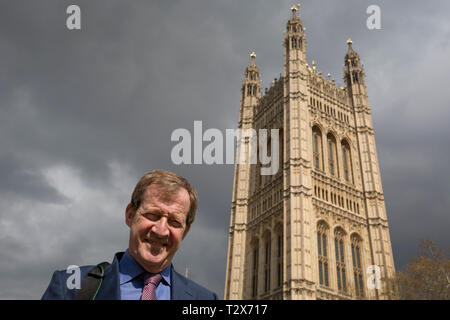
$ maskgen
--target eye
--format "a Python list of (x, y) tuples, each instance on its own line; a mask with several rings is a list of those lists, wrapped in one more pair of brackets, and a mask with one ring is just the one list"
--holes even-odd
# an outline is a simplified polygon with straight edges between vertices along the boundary
[(146, 213), (145, 212), (144, 217), (152, 221), (156, 221), (159, 220), (160, 216), (158, 214), (154, 213)]
[(169, 219), (169, 224), (175, 228), (181, 228), (182, 226), (182, 225), (178, 220), (172, 219), (170, 221)]

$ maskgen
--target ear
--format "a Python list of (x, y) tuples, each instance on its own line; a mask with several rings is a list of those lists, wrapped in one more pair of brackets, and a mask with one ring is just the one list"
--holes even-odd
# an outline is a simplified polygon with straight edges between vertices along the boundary
[(182, 237), (182, 239), (183, 241), (189, 231), (190, 229), (190, 225), (188, 228), (187, 226)]
[(125, 213), (125, 221), (128, 227), (131, 227), (132, 222), (134, 215), (134, 210), (132, 208), (131, 203), (129, 203), (126, 208)]

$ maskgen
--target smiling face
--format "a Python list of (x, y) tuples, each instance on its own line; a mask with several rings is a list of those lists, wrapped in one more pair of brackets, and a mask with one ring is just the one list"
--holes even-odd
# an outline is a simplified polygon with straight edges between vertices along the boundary
[(129, 203), (126, 209), (126, 224), (130, 227), (129, 252), (132, 257), (147, 271), (153, 273), (158, 273), (169, 266), (175, 253), (189, 230), (186, 224), (186, 219), (190, 204), (189, 194), (185, 189), (181, 188), (173, 195), (169, 197), (163, 193), (158, 185), (153, 184), (148, 187), (143, 196), (140, 206), (135, 212)]

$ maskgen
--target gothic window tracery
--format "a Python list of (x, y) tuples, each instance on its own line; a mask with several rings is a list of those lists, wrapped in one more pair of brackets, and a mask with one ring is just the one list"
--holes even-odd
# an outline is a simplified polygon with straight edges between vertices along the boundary
[(251, 277), (252, 283), (252, 297), (256, 297), (258, 292), (258, 274), (259, 254), (259, 242), (258, 240), (254, 241), (254, 242), (252, 254), (252, 279)]
[(355, 293), (357, 297), (364, 297), (364, 293), (363, 274), (362, 269), (363, 271), (361, 260), (361, 245), (362, 241), (357, 235), (353, 235), (351, 239), (352, 262), (353, 266), (353, 273), (354, 281)]
[(278, 230), (277, 239), (277, 287), (281, 287), (282, 286), (283, 272), (283, 236), (282, 229), (281, 226)]
[(341, 143), (342, 147), (342, 157), (343, 161), (344, 177), (346, 182), (353, 183), (352, 163), (350, 147), (347, 141), (343, 140)]
[(323, 223), (319, 223), (317, 229), (318, 258), (319, 280), (319, 284), (325, 286), (329, 287), (329, 282), (328, 267), (329, 263), (328, 259), (327, 240), (327, 226)]
[(313, 126), (313, 156), (314, 168), (320, 170), (324, 169), (323, 168), (323, 164), (322, 147), (322, 134), (320, 130), (316, 125), (314, 128)]
[(328, 162), (330, 174), (333, 176), (338, 177), (337, 155), (336, 144), (336, 140), (332, 134), (328, 134), (327, 136), (328, 144), (327, 142), (328, 148)]
[(338, 228), (335, 232), (335, 249), (336, 263), (337, 285), (338, 291), (342, 292), (346, 292), (347, 290), (346, 270), (344, 250), (344, 231)]
[(270, 290), (270, 284), (271, 264), (271, 237), (270, 233), (266, 235), (265, 240), (265, 249), (264, 278), (264, 292), (269, 292)]

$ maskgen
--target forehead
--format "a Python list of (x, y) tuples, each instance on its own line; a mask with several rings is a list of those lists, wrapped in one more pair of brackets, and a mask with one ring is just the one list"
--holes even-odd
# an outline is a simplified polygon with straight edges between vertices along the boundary
[(170, 212), (179, 213), (187, 213), (189, 209), (190, 203), (189, 194), (184, 188), (180, 188), (172, 193), (165, 192), (163, 188), (157, 185), (150, 185), (144, 193), (141, 204), (142, 209), (158, 208), (166, 210)]

